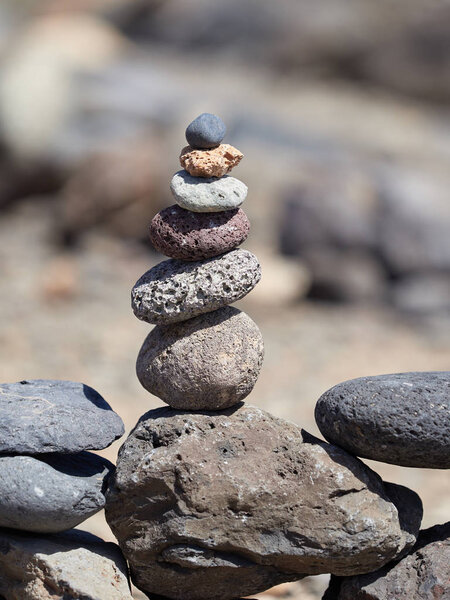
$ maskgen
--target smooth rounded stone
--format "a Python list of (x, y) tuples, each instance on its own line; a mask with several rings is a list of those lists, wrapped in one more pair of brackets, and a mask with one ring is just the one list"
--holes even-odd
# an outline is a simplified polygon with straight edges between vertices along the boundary
[(227, 252), (239, 246), (248, 236), (250, 229), (250, 223), (245, 213), (241, 209), (212, 213), (197, 213), (186, 210), (175, 204), (159, 212), (153, 219), (150, 225), (150, 238), (153, 245), (158, 251), (172, 258), (188, 261), (204, 260)]
[[(256, 407), (242, 404), (219, 413), (210, 412), (192, 413), (163, 408), (150, 411), (143, 416), (120, 450), (116, 473), (107, 492), (106, 517), (130, 565), (132, 579), (143, 592), (181, 600), (225, 600), (255, 594), (275, 584), (298, 579), (308, 574), (330, 573), (350, 575), (373, 571), (394, 558), (414, 542), (420, 526), (421, 504), (415, 492), (399, 490), (402, 501), (397, 508), (392, 501), (380, 477), (360, 461), (343, 450), (319, 440), (292, 423), (279, 419)], [(407, 514), (408, 530), (403, 531), (399, 512)]]
[(63, 533), (43, 536), (3, 529), (0, 532), (0, 594), (8, 600), (132, 600), (128, 579), (128, 569), (124, 558), (118, 546), (113, 543), (105, 542), (96, 536), (81, 530), (72, 530)]
[(333, 577), (329, 587), (322, 600), (448, 600), (450, 596), (449, 566), (450, 562), (450, 522), (421, 531), (414, 547), (398, 562), (393, 562), (372, 573), (351, 577)]
[(226, 133), (226, 127), (222, 119), (211, 113), (202, 113), (188, 125), (185, 133), (188, 144), (195, 149), (208, 149), (216, 147), (221, 143)]
[(103, 449), (122, 436), (124, 432), (124, 426), (120, 417), (113, 411), (109, 405), (94, 389), (81, 383), (55, 380), (28, 380), (15, 383), (0, 384), (0, 453), (27, 454), (34, 454), (54, 452), (74, 453), (90, 449)]
[(316, 422), (323, 436), (330, 442), (338, 445), (357, 456), (403, 466), (427, 468), (450, 468), (450, 372), (411, 372), (358, 378), (338, 384), (323, 394), (317, 403), (315, 411)]
[(174, 408), (192, 410), (220, 410), (242, 401), (252, 390), (257, 380), (263, 362), (264, 348), (262, 336), (256, 324), (244, 313), (233, 307), (226, 307), (189, 320), (179, 324), (155, 327), (146, 338), (137, 359), (137, 376), (144, 388)]
[(102, 509), (105, 503), (104, 493), (108, 478), (114, 469), (113, 465), (105, 459), (89, 452), (83, 452), (79, 454), (63, 455), (55, 454), (41, 455), (37, 458), (30, 456), (0, 456), (0, 526), (41, 533), (50, 533), (63, 531), (74, 527)]
[(231, 171), (242, 160), (243, 155), (239, 150), (228, 144), (222, 144), (215, 148), (210, 150), (196, 150), (189, 146), (183, 148), (180, 155), (180, 165), (191, 175), (197, 177), (222, 177)]
[(187, 210), (195, 212), (204, 213), (227, 211), (237, 208), (243, 203), (247, 195), (248, 189), (244, 183), (233, 177), (229, 176), (225, 176), (221, 178), (213, 177), (204, 178), (194, 177), (184, 170), (180, 170), (173, 177), (170, 185), (172, 193), (178, 205)]
[(247, 250), (237, 249), (223, 255), (203, 261), (188, 262), (172, 259), (160, 263), (145, 273), (137, 282), (132, 290), (132, 306), (135, 316), (141, 320), (154, 324), (167, 324), (185, 320), (230, 304), (246, 296), (255, 286), (261, 278), (261, 269), (257, 258)]

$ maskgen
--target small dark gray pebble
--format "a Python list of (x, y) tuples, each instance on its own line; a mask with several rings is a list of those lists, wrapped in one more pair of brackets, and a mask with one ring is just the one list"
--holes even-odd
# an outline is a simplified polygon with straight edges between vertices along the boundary
[(30, 380), (14, 383), (0, 384), (0, 454), (36, 454), (54, 452), (76, 453), (84, 450), (103, 449), (123, 435), (124, 427), (122, 420), (111, 408), (107, 402), (91, 387), (76, 382), (51, 380)]
[(323, 394), (317, 403), (315, 411), (316, 422), (323, 436), (330, 442), (340, 446), (356, 456), (403, 466), (446, 469), (450, 467), (450, 372), (410, 372), (359, 378), (338, 384)]
[(190, 123), (186, 130), (186, 139), (191, 148), (198, 149), (208, 149), (216, 147), (222, 142), (226, 132), (226, 128), (224, 123), (218, 116), (208, 113), (203, 113)]
[(54, 454), (42, 455), (38, 458), (30, 456), (0, 456), (0, 527), (5, 527), (28, 531), (44, 533), (56, 533), (74, 527), (102, 509), (105, 503), (104, 494), (109, 476), (114, 470), (114, 465), (105, 459), (92, 453), (84, 452), (78, 454), (66, 455)]

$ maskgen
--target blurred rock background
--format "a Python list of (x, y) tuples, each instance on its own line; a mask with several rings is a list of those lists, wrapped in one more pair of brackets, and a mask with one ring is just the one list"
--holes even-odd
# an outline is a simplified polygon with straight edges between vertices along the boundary
[[(313, 417), (314, 402), (325, 389), (347, 378), (396, 371), (450, 369), (450, 5), (436, 0), (277, 0), (231, 0), (225, 3), (190, 0), (2, 0), (0, 16), (0, 379), (8, 382), (32, 377), (82, 380), (99, 390), (131, 427), (145, 410), (160, 405), (137, 384), (133, 363), (149, 327), (132, 317), (128, 292), (137, 278), (160, 259), (147, 241), (147, 223), (159, 209), (171, 203), (168, 183), (177, 166), (186, 124), (203, 111), (218, 113), (228, 125), (227, 140), (246, 154), (235, 174), (251, 188), (245, 207), (253, 226), (246, 246), (260, 257), (264, 280), (242, 305), (257, 322), (266, 340), (266, 362), (251, 401), (318, 434)], [(423, 496), (426, 527), (448, 519), (450, 481), (444, 473), (370, 463), (384, 477), (409, 486)], [(328, 580), (325, 576), (279, 587), (260, 598), (318, 599)], [(88, 523), (93, 532), (111, 540), (102, 515)], [(104, 453), (114, 461), (120, 443)]]

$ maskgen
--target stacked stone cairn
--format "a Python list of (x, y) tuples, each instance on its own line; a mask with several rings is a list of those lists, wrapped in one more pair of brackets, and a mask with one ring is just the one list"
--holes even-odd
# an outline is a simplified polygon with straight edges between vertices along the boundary
[[(261, 332), (246, 314), (228, 305), (250, 293), (261, 277), (257, 257), (238, 247), (249, 234), (249, 221), (240, 207), (248, 192), (244, 183), (226, 174), (241, 161), (242, 153), (223, 141), (226, 127), (218, 117), (203, 113), (187, 127), (186, 136), (189, 146), (181, 150), (180, 163), (185, 168), (175, 174), (170, 185), (176, 203), (157, 214), (149, 225), (154, 247), (170, 258), (147, 271), (132, 288), (132, 307), (137, 318), (155, 325), (145, 340), (137, 360), (137, 375), (144, 388), (168, 404), (143, 415), (119, 452), (117, 468), (107, 493), (106, 517), (128, 561), (133, 582), (151, 599), (200, 600), (231, 600), (259, 592), (280, 583), (322, 573), (334, 574), (328, 597), (337, 599), (342, 580), (352, 580), (404, 558), (417, 542), (423, 507), (417, 495), (403, 486), (385, 482), (354, 455), (416, 466), (448, 467), (449, 432), (430, 441), (426, 428), (439, 429), (441, 422), (423, 417), (442, 405), (441, 419), (448, 412), (448, 375), (410, 374), (362, 381), (359, 396), (350, 383), (318, 401), (317, 424), (330, 443), (319, 440), (297, 426), (243, 402), (254, 386), (264, 357)], [(409, 398), (416, 402), (419, 415), (407, 421), (412, 411)], [(418, 430), (424, 443), (413, 446)], [(377, 392), (382, 400), (377, 413)]]
[(108, 479), (115, 468), (109, 461), (90, 451), (103, 449), (124, 434), (124, 427), (121, 419), (95, 390), (81, 383), (45, 380), (31, 380), (0, 385), (0, 598), (7, 600), (39, 600), (83, 598), (87, 600), (131, 600), (126, 563), (118, 547), (83, 531), (72, 529), (103, 508)]

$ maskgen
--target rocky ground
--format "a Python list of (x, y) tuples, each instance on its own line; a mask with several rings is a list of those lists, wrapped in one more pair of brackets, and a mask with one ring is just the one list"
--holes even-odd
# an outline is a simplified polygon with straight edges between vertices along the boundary
[[(63, 252), (54, 244), (52, 204), (36, 197), (3, 214), (0, 223), (0, 264), (2, 276), (0, 282), (0, 380), (11, 381), (32, 378), (55, 378), (80, 380), (98, 389), (123, 418), (129, 431), (142, 413), (161, 404), (140, 386), (135, 376), (135, 362), (141, 343), (151, 327), (133, 317), (130, 307), (130, 289), (141, 273), (158, 261), (158, 257), (139, 244), (124, 243), (109, 235), (94, 233), (87, 235), (77, 252)], [(300, 425), (318, 436), (313, 414), (315, 402), (323, 391), (340, 381), (359, 376), (410, 370), (446, 370), (450, 357), (448, 324), (445, 320), (411, 321), (386, 308), (349, 307), (304, 303), (294, 304), (283, 295), (282, 284), (290, 288), (289, 272), (280, 278), (280, 271), (269, 259), (265, 270), (264, 252), (261, 257), (263, 272), (262, 294), (253, 293), (243, 305), (260, 327), (265, 339), (266, 356), (260, 379), (248, 401)], [(397, 467), (368, 461), (385, 479), (405, 485), (418, 492), (424, 503), (424, 528), (445, 521), (449, 515), (450, 480), (445, 472)], [(296, 584), (285, 584), (271, 595), (302, 600), (319, 598), (328, 578), (321, 576)], [(82, 524), (84, 528), (111, 541), (112, 536), (101, 513)], [(120, 442), (116, 442), (104, 455), (114, 461)], [(245, 246), (258, 253), (251, 240)]]

